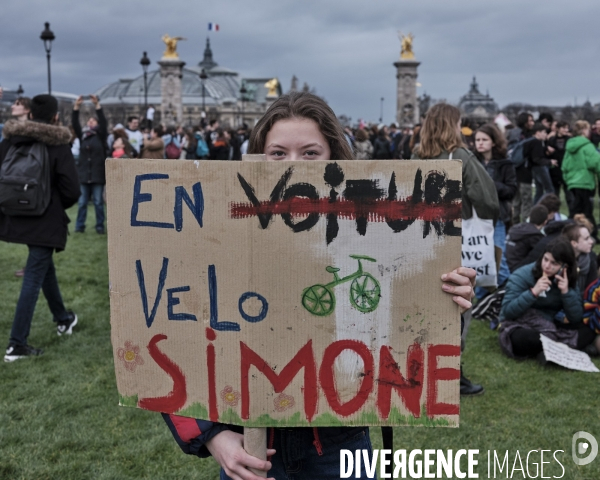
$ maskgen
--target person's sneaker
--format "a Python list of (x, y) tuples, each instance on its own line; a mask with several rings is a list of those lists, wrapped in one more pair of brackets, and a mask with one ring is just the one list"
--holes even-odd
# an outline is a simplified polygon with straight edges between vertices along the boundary
[(105, 231), (104, 227), (97, 227), (96, 230), (97, 234), (103, 235), (104, 233), (105, 235)]
[(43, 350), (34, 348), (28, 345), (23, 346), (17, 345), (9, 345), (6, 351), (4, 358), (4, 362), (11, 362), (32, 356), (38, 356), (43, 354)]
[(62, 336), (63, 334), (70, 335), (72, 334), (73, 328), (77, 323), (78, 319), (77, 315), (70, 311), (69, 312), (69, 319), (62, 322), (58, 322), (57, 327), (57, 332), (58, 336)]
[(461, 368), (460, 385), (460, 396), (474, 396), (479, 395), (484, 393), (484, 389), (482, 385), (472, 383), (468, 378), (464, 376)]

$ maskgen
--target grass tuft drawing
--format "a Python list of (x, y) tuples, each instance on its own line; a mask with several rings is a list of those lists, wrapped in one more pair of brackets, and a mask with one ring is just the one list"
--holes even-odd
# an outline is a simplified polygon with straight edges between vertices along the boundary
[(330, 266), (326, 267), (326, 271), (333, 274), (334, 280), (327, 284), (315, 284), (303, 290), (302, 297), (302, 304), (304, 308), (312, 314), (318, 316), (325, 316), (329, 315), (334, 311), (336, 303), (336, 298), (332, 288), (343, 283), (351, 281), (350, 292), (350, 302), (354, 308), (363, 313), (368, 313), (373, 311), (377, 308), (380, 298), (381, 288), (379, 283), (369, 272), (363, 272), (362, 260), (376, 262), (376, 259), (362, 255), (350, 255), (350, 258), (358, 260), (358, 267), (357, 271), (345, 277), (340, 278), (338, 273), (340, 269), (335, 267)]

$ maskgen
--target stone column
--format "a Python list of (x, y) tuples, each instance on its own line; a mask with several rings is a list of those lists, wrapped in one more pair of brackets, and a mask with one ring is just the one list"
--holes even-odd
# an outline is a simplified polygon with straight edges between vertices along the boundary
[(401, 60), (393, 64), (397, 70), (397, 107), (396, 120), (400, 128), (412, 126), (419, 122), (419, 109), (417, 97), (417, 68), (421, 63), (414, 60)]
[(178, 59), (163, 58), (157, 63), (160, 65), (161, 83), (161, 121), (166, 125), (171, 125), (183, 122), (182, 89), (182, 70), (185, 63)]

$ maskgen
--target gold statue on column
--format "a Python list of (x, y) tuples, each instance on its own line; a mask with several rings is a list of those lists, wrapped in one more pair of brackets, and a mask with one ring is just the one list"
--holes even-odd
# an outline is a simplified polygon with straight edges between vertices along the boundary
[(265, 96), (270, 97), (277, 97), (278, 95), (277, 87), (279, 86), (279, 81), (275, 78), (274, 78), (264, 83), (264, 87), (268, 89), (267, 95)]
[(414, 60), (415, 57), (412, 46), (413, 46), (414, 35), (411, 33), (405, 36), (399, 30), (398, 35), (401, 42), (401, 51), (400, 58), (403, 60)]
[(177, 43), (182, 40), (187, 40), (183, 37), (171, 37), (166, 33), (162, 38), (162, 39), (166, 46), (166, 49), (163, 55), (163, 58), (180, 59), (176, 51)]

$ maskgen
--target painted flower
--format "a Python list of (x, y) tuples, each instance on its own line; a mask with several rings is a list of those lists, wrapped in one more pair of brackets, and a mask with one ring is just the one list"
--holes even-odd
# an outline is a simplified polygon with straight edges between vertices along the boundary
[(292, 396), (281, 393), (274, 399), (274, 403), (276, 411), (281, 412), (293, 407), (295, 405), (295, 401)]
[(131, 372), (135, 371), (136, 366), (145, 364), (143, 360), (139, 354), (140, 349), (138, 345), (133, 345), (131, 341), (125, 341), (125, 348), (119, 348), (117, 352), (119, 359), (123, 362), (126, 369)]
[(233, 387), (227, 385), (220, 393), (221, 399), (228, 405), (233, 407), (237, 406), (239, 400), (241, 396), (239, 392), (233, 390)]

